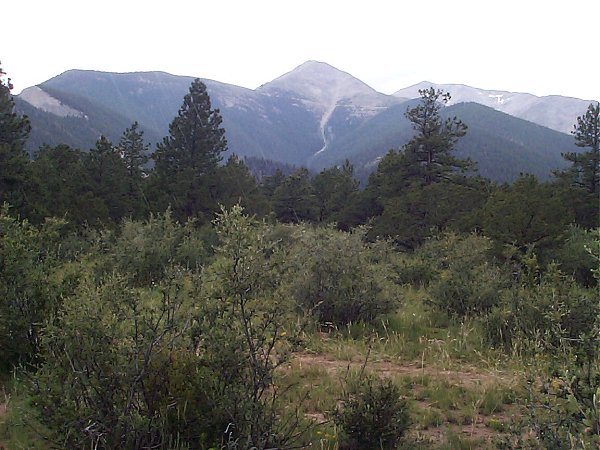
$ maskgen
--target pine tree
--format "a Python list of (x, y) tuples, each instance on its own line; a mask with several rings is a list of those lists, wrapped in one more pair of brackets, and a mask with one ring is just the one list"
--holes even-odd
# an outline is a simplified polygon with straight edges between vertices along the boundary
[[(127, 193), (126, 170), (125, 164), (120, 155), (119, 149), (112, 144), (106, 137), (101, 136), (94, 147), (88, 153), (84, 155), (83, 163), (92, 181), (90, 188), (94, 196), (98, 198), (105, 206), (108, 211), (108, 218), (117, 223), (130, 212), (127, 203)], [(102, 217), (97, 218), (102, 221), (108, 219)]]
[(214, 172), (222, 158), (222, 154), (227, 148), (227, 142), (225, 138), (225, 130), (221, 128), (222, 118), (218, 109), (212, 109), (210, 99), (204, 84), (200, 79), (196, 79), (192, 84), (177, 115), (169, 127), (169, 134), (158, 146), (154, 155), (155, 163), (155, 189), (168, 195), (160, 207), (165, 207), (164, 202), (172, 206), (174, 214), (182, 218), (207, 215), (211, 211), (213, 202), (208, 202), (206, 197), (210, 195), (210, 186), (207, 186), (207, 175)]
[(456, 142), (466, 134), (467, 126), (456, 117), (444, 119), (440, 116), (442, 109), (451, 96), (433, 88), (420, 91), (421, 103), (405, 113), (417, 134), (399, 151), (391, 151), (381, 160), (375, 173), (371, 175), (365, 194), (371, 201), (371, 211), (377, 215), (369, 235), (372, 239), (379, 236), (392, 236), (399, 245), (409, 249), (416, 249), (435, 230), (469, 227), (471, 210), (482, 203), (485, 198), (485, 191), (481, 191), (482, 181), (465, 177), (465, 172), (475, 166), (471, 161), (457, 158), (453, 154)]
[(570, 162), (571, 166), (566, 170), (555, 172), (559, 182), (563, 184), (567, 204), (569, 204), (574, 212), (577, 224), (585, 228), (596, 228), (599, 224), (599, 214), (600, 202), (598, 196), (600, 192), (600, 104), (591, 103), (583, 116), (578, 117), (572, 133), (575, 139), (575, 144), (582, 148), (589, 148), (588, 151), (562, 153), (563, 158)]
[(310, 179), (310, 175), (307, 169), (301, 168), (296, 171), (286, 178), (284, 182), (275, 191), (273, 197), (273, 208), (278, 220), (285, 223), (313, 222), (318, 218), (318, 206), (313, 187)]
[(421, 97), (421, 103), (412, 109), (407, 110), (405, 115), (411, 122), (417, 134), (404, 146), (403, 155), (411, 171), (410, 176), (414, 176), (414, 171), (423, 184), (428, 185), (439, 181), (450, 180), (457, 170), (464, 171), (471, 168), (473, 164), (468, 160), (460, 160), (451, 154), (458, 139), (466, 134), (467, 126), (455, 117), (442, 120), (439, 112), (450, 99), (450, 94), (431, 88), (424, 90), (419, 90)]
[(117, 148), (122, 158), (127, 170), (129, 181), (133, 183), (138, 183), (144, 175), (144, 167), (148, 161), (148, 151), (149, 145), (144, 143), (143, 131), (139, 129), (139, 125), (136, 120), (131, 126), (125, 130), (120, 140)]
[(2, 77), (6, 75), (0, 66), (0, 203), (7, 201), (16, 206), (21, 206), (23, 186), (26, 178), (25, 172), (29, 158), (24, 149), (24, 145), (31, 129), (30, 123), (26, 116), (20, 116), (14, 112), (14, 101), (11, 94), (12, 86), (9, 78), (5, 82)]
[(572, 183), (576, 186), (586, 189), (588, 193), (593, 194), (600, 192), (600, 103), (595, 104), (591, 103), (583, 116), (579, 116), (572, 132), (575, 138), (575, 142), (578, 147), (586, 148), (590, 148), (589, 151), (578, 153), (572, 152), (564, 153), (563, 157), (572, 163), (572, 167), (568, 172), (572, 177)]
[(354, 178), (354, 169), (349, 160), (345, 160), (344, 164), (340, 167), (336, 166), (322, 171), (313, 178), (312, 183), (319, 209), (318, 222), (336, 222), (339, 226), (345, 211), (351, 203), (353, 203), (358, 192), (358, 182)]
[(141, 217), (146, 208), (142, 186), (143, 180), (146, 175), (144, 168), (148, 161), (148, 151), (149, 145), (144, 143), (143, 131), (139, 129), (139, 125), (137, 121), (124, 131), (117, 148), (121, 157), (126, 171), (127, 185), (127, 193), (128, 213), (132, 216)]

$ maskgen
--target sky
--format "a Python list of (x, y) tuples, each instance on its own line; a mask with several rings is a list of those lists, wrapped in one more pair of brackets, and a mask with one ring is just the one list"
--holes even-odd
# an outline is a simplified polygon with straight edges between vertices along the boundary
[(0, 22), (0, 60), (2, 68), (12, 80), (15, 94), (26, 87), (38, 84), (70, 69), (88, 69), (113, 72), (160, 71), (215, 80), (253, 89), (276, 78), (308, 60), (322, 61), (351, 74), (381, 92), (388, 94), (421, 81), (464, 84), (484, 89), (531, 93), (537, 95), (562, 95), (591, 100), (600, 100), (600, 63), (598, 42), (600, 6), (599, 0), (340, 0), (118, 0), (17, 0), (3, 6)]

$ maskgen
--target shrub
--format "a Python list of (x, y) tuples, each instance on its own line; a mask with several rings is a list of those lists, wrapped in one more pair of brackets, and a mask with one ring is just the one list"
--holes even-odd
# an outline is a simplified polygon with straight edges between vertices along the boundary
[(401, 397), (399, 388), (389, 379), (383, 380), (368, 377), (351, 382), (348, 392), (343, 400), (343, 406), (338, 408), (334, 415), (335, 422), (340, 428), (345, 439), (343, 448), (352, 449), (387, 449), (395, 447), (409, 427), (409, 415), (406, 401)]
[(504, 291), (499, 305), (494, 307), (484, 322), (488, 339), (492, 345), (510, 348), (517, 342), (533, 343), (553, 353), (558, 348), (566, 347), (575, 351), (577, 360), (580, 365), (591, 362), (598, 352), (597, 343), (598, 336), (593, 333), (600, 323), (600, 303), (594, 290), (581, 287), (569, 277), (562, 274), (555, 265), (550, 265), (546, 273), (540, 275), (537, 280), (533, 280)]
[(598, 257), (594, 253), (600, 251), (600, 228), (593, 230), (587, 230), (573, 226), (569, 230), (569, 235), (563, 244), (555, 253), (556, 258), (562, 272), (573, 277), (579, 283), (587, 287), (591, 287), (596, 285), (597, 281), (594, 275), (594, 269), (598, 269)]
[(227, 424), (227, 418), (215, 401), (216, 396), (211, 389), (215, 376), (194, 352), (189, 331), (190, 304), (184, 300), (189, 297), (190, 282), (185, 271), (175, 271), (151, 292), (144, 292), (130, 288), (125, 277), (115, 274), (102, 280), (99, 286), (85, 279), (76, 295), (65, 300), (63, 311), (47, 328), (43, 338), (42, 354), (45, 362), (33, 377), (32, 396), (41, 422), (54, 433), (49, 438), (63, 448), (133, 449), (144, 448), (175, 448), (180, 445), (201, 448), (216, 443)]
[(363, 243), (364, 232), (356, 230), (351, 233), (338, 231), (331, 227), (314, 229), (300, 225), (297, 229), (297, 241), (289, 256), (293, 277), (290, 284), (292, 295), (302, 310), (314, 311), (320, 323), (328, 322), (336, 326), (358, 321), (372, 321), (381, 314), (390, 312), (395, 305), (394, 282), (387, 277), (390, 272), (386, 266), (386, 257), (378, 249)]
[(149, 285), (153, 282), (159, 282), (171, 266), (176, 265), (191, 269), (198, 269), (207, 258), (208, 253), (200, 231), (196, 229), (193, 221), (188, 222), (184, 225), (178, 223), (172, 217), (169, 209), (164, 214), (152, 215), (145, 221), (135, 221), (128, 219), (123, 222), (120, 233), (109, 246), (106, 256), (105, 271), (109, 272), (115, 269), (122, 273), (128, 273), (133, 284), (137, 286)]
[[(500, 293), (508, 284), (508, 280), (504, 272), (498, 267), (488, 260), (487, 255), (491, 247), (491, 241), (486, 238), (474, 235), (462, 237), (453, 234), (449, 234), (442, 237), (437, 244), (440, 252), (438, 258), (439, 275), (437, 279), (430, 283), (429, 291), (430, 297), (429, 304), (450, 316), (464, 317), (478, 315), (488, 311), (499, 302)], [(430, 258), (435, 259), (435, 252)], [(430, 253), (434, 245), (428, 249)]]
[(6, 205), (0, 208), (0, 372), (9, 369), (14, 365), (34, 363), (39, 349), (41, 331), (46, 320), (60, 307), (62, 290), (66, 288), (68, 283), (56, 274), (59, 270), (61, 263), (58, 257), (61, 230), (66, 222), (56, 219), (49, 219), (37, 228), (26, 221), (20, 221), (10, 216)]
[(287, 276), (284, 260), (285, 253), (272, 238), (272, 228), (244, 214), (240, 206), (235, 206), (231, 210), (221, 212), (214, 223), (219, 243), (211, 263), (203, 269), (200, 296), (196, 304), (196, 324), (194, 328), (196, 351), (200, 354), (205, 365), (218, 375), (214, 387), (219, 394), (218, 403), (227, 413), (231, 424), (229, 437), (242, 448), (292, 448), (300, 436), (301, 422), (297, 417), (290, 419), (288, 412), (291, 408), (282, 408), (280, 404), (280, 392), (273, 382), (276, 369), (288, 360), (290, 352), (298, 346), (304, 319), (293, 315), (293, 304), (280, 288), (282, 282)]

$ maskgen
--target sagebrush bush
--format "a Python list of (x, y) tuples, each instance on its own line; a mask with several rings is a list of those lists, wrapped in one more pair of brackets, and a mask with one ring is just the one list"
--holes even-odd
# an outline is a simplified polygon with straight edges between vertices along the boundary
[(220, 437), (219, 431), (226, 427), (227, 419), (220, 414), (210, 387), (214, 376), (194, 352), (189, 332), (191, 284), (189, 272), (175, 270), (150, 293), (130, 288), (126, 277), (116, 274), (106, 278), (98, 285), (89, 277), (83, 281), (75, 295), (66, 299), (62, 311), (47, 328), (43, 338), (42, 353), (44, 363), (33, 377), (32, 396), (41, 422), (48, 427), (63, 448), (133, 449), (144, 448), (171, 448), (176, 441), (198, 448), (211, 443)]
[(351, 381), (342, 405), (334, 413), (335, 422), (342, 432), (343, 438), (341, 448), (350, 449), (390, 449), (395, 447), (408, 429), (410, 423), (407, 403), (401, 396), (400, 390), (390, 379), (382, 380), (371, 377)]
[(337, 326), (358, 321), (372, 321), (381, 314), (390, 312), (396, 304), (397, 299), (394, 280), (389, 278), (384, 255), (363, 242), (363, 234), (359, 229), (351, 233), (341, 232), (331, 228), (312, 228), (301, 226), (297, 227), (297, 240), (290, 253), (288, 263), (292, 264), (290, 284), (289, 288), (301, 309), (314, 312), (320, 324), (327, 322)]
[[(463, 317), (479, 315), (486, 312), (499, 303), (501, 291), (509, 285), (506, 273), (489, 259), (488, 254), (492, 244), (488, 239), (480, 236), (472, 235), (461, 237), (453, 234), (449, 234), (442, 237), (425, 252), (431, 252), (435, 248), (439, 249), (438, 272), (437, 278), (430, 283), (429, 288), (430, 299), (428, 303), (437, 310), (445, 312), (449, 316)], [(433, 259), (436, 253), (431, 253)]]
[(164, 214), (152, 215), (145, 221), (135, 221), (127, 219), (123, 222), (120, 233), (109, 246), (106, 253), (106, 260), (105, 265), (108, 271), (116, 269), (120, 272), (129, 274), (134, 285), (141, 286), (160, 281), (171, 266), (176, 265), (194, 270), (199, 268), (206, 260), (209, 253), (201, 230), (196, 229), (193, 220), (182, 225), (172, 218), (171, 212), (167, 210)]
[(27, 365), (37, 360), (41, 335), (45, 320), (60, 308), (62, 294), (70, 289), (66, 274), (57, 275), (62, 263), (58, 256), (61, 239), (61, 230), (65, 225), (64, 221), (57, 219), (49, 219), (38, 227), (10, 216), (7, 205), (0, 206), (0, 372), (10, 370), (16, 365)]
[(490, 343), (495, 346), (512, 347), (515, 342), (526, 343), (534, 343), (544, 349), (553, 351), (560, 347), (567, 347), (575, 350), (580, 363), (588, 361), (598, 352), (597, 337), (591, 335), (600, 322), (600, 303), (595, 290), (582, 287), (571, 278), (562, 274), (555, 265), (551, 265), (538, 279), (514, 286), (504, 291), (501, 297), (501, 301), (484, 320), (486, 333)]

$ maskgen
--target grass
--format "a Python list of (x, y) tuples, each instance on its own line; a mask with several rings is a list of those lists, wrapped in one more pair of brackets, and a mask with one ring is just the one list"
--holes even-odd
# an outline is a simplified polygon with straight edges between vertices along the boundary
[[(371, 325), (357, 323), (329, 332), (306, 332), (306, 349), (277, 371), (275, 381), (282, 396), (280, 402), (290, 414), (295, 407), (306, 419), (315, 423), (306, 436), (314, 448), (325, 450), (339, 450), (338, 432), (331, 418), (342, 397), (348, 381), (360, 373), (366, 360), (366, 372), (391, 378), (401, 389), (402, 395), (407, 399), (412, 423), (409, 433), (399, 448), (414, 449), (456, 449), (491, 448), (491, 436), (502, 436), (513, 428), (513, 416), (524, 416), (526, 392), (518, 387), (526, 370), (522, 362), (485, 346), (480, 329), (470, 322), (458, 323), (433, 313), (425, 307), (426, 295), (423, 290), (405, 289), (404, 303), (399, 311)], [(10, 400), (8, 416), (0, 420), (0, 441), (7, 449), (48, 448), (31, 426), (28, 399), (22, 386), (11, 382), (9, 386)]]
[[(330, 364), (339, 363), (336, 370), (321, 368), (312, 372), (306, 367), (294, 375), (300, 379), (310, 380), (318, 376), (320, 382), (309, 398), (318, 398), (319, 402), (305, 401), (306, 411), (320, 412), (335, 404), (336, 398), (340, 398), (344, 377), (348, 377), (348, 367), (355, 371), (361, 367), (368, 355), (367, 369), (379, 375), (391, 377), (402, 389), (411, 406), (412, 432), (404, 448), (482, 448), (488, 441), (477, 433), (485, 436), (504, 433), (510, 425), (501, 414), (509, 408), (518, 415), (523, 408), (518, 398), (525, 398), (525, 392), (516, 388), (519, 378), (526, 370), (521, 361), (488, 347), (485, 342), (482, 331), (473, 321), (458, 322), (431, 311), (425, 305), (427, 296), (424, 290), (407, 288), (403, 296), (404, 302), (400, 310), (373, 324), (356, 323), (325, 333), (314, 333), (307, 336), (307, 350), (313, 354), (328, 359)], [(474, 436), (464, 436), (468, 432)]]
[(5, 403), (7, 406), (6, 413), (2, 418), (0, 415), (0, 449), (2, 445), (8, 450), (27, 450), (46, 449), (50, 447), (44, 437), (50, 435), (40, 423), (35, 420), (30, 404), (30, 399), (22, 382), (15, 377), (12, 378), (8, 377), (0, 381), (0, 403)]

